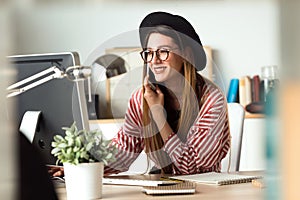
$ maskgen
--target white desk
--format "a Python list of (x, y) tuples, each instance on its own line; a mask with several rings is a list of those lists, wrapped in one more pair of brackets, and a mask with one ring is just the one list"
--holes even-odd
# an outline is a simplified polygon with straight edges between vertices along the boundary
[[(136, 200), (147, 199), (171, 199), (173, 200), (178, 199), (182, 200), (183, 199), (217, 200), (260, 200), (264, 199), (264, 193), (265, 189), (259, 188), (254, 186), (250, 183), (242, 183), (238, 184), (219, 186), (212, 186), (201, 184), (197, 184), (196, 190), (196, 194), (186, 195), (171, 195), (157, 196), (147, 195), (141, 192), (142, 187), (134, 186), (128, 186), (106, 185), (103, 186), (103, 194), (102, 199), (126, 199), (131, 200), (138, 199)], [(66, 200), (66, 191), (64, 187), (56, 188), (60, 200)], [(261, 175), (263, 172), (242, 172), (242, 174)]]

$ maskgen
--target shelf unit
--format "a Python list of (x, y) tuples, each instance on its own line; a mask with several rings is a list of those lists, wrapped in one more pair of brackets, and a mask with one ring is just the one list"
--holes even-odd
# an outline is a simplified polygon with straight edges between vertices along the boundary
[(256, 114), (246, 113), (244, 124), (244, 128), (243, 135), (241, 152), (240, 169), (240, 171), (255, 170), (265, 170), (266, 168), (265, 150), (266, 138), (265, 128), (266, 120), (265, 116), (262, 114)]

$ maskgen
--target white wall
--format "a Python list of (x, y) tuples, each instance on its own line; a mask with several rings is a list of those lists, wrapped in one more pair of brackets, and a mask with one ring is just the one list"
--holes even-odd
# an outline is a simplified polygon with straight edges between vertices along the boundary
[(62, 1), (66, 3), (37, 3), (33, 6), (20, 6), (14, 18), (16, 26), (17, 47), (14, 53), (19, 54), (67, 51), (79, 51), (82, 63), (86, 62), (89, 55), (93, 50), (109, 40), (119, 35), (129, 31), (136, 31), (142, 18), (147, 14), (152, 11), (162, 10), (180, 14), (187, 18), (195, 27), (204, 45), (210, 45), (214, 50), (214, 62), (219, 69), (222, 75), (224, 84), (220, 86), (226, 91), (231, 78), (246, 75), (260, 74), (260, 66), (273, 64), (280, 65), (279, 52), (279, 18), (277, 1), (267, 0), (241, 0), (217, 0), (211, 1), (181, 0), (173, 1), (169, 0), (163, 1), (150, 1), (146, 0), (140, 1), (131, 0), (126, 2), (118, 0), (111, 1), (77, 1), (71, 5), (68, 1)]

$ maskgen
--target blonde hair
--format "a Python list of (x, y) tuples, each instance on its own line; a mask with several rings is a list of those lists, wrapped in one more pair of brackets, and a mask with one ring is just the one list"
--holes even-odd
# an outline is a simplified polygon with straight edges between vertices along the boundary
[[(200, 109), (200, 105), (198, 99), (199, 91), (197, 88), (197, 83), (196, 70), (189, 62), (184, 62), (184, 75), (185, 79), (182, 100), (182, 105), (179, 120), (177, 126), (177, 130), (173, 130), (174, 132), (177, 131), (177, 136), (182, 140), (180, 141), (186, 142), (187, 133), (188, 133), (197, 116)], [(152, 118), (149, 107), (145, 99), (143, 97), (143, 115), (144, 135), (145, 151), (148, 156), (149, 161), (149, 154), (152, 153), (156, 158), (164, 173), (167, 174), (172, 172), (172, 166), (168, 165), (172, 162), (168, 155), (162, 150), (164, 143), (158, 129), (155, 124)]]
[[(183, 68), (184, 84), (182, 95), (182, 101), (181, 110), (176, 130), (172, 131), (176, 132), (181, 141), (186, 142), (187, 134), (189, 131), (197, 116), (201, 106), (199, 103), (199, 100), (201, 96), (200, 91), (197, 84), (197, 72), (194, 66), (188, 61), (184, 60), (183, 64)], [(173, 169), (173, 165), (171, 160), (169, 156), (162, 150), (164, 143), (157, 127), (155, 123), (152, 118), (149, 107), (145, 99), (143, 97), (143, 128), (145, 148), (145, 152), (147, 153), (148, 161), (148, 170), (149, 168), (149, 154), (152, 154), (156, 159), (158, 161), (163, 173), (168, 174), (172, 173)], [(183, 45), (181, 40), (179, 36), (174, 31), (169, 28), (163, 27), (159, 27), (158, 32), (171, 37), (175, 43), (179, 43), (180, 48), (183, 49)], [(145, 62), (144, 71), (144, 77), (146, 74), (146, 70), (147, 64)], [(174, 35), (177, 36), (174, 40)], [(147, 40), (151, 32), (146, 39)], [(144, 93), (144, 87), (143, 89), (143, 95)]]

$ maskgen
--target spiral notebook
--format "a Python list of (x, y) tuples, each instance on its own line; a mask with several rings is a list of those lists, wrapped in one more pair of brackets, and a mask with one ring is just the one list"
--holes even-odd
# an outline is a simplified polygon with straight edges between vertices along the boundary
[(172, 185), (153, 186), (144, 186), (142, 191), (150, 195), (159, 195), (178, 194), (191, 194), (195, 193), (196, 189), (196, 184), (192, 182), (181, 182), (183, 183), (179, 183)]
[(191, 175), (173, 176), (169, 178), (181, 180), (190, 181), (198, 183), (207, 184), (220, 185), (224, 185), (233, 184), (250, 182), (255, 179), (262, 178), (262, 176), (245, 175), (232, 173), (226, 173), (208, 172), (210, 173), (196, 174)]

